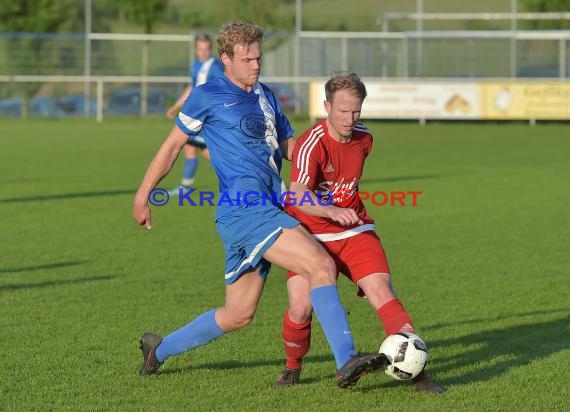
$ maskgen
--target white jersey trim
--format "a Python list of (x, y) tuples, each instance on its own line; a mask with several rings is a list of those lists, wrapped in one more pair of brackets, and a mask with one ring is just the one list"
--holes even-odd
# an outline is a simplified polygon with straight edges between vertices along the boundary
[(279, 174), (279, 169), (273, 157), (275, 153), (279, 148), (277, 132), (275, 127), (276, 119), (276, 115), (274, 109), (270, 104), (260, 83), (258, 82), (254, 87), (254, 92), (259, 95), (259, 100), (258, 100), (260, 108), (264, 114), (266, 127), (265, 140), (271, 151), (271, 155), (268, 160), (269, 164), (276, 173)]
[(282, 227), (278, 227), (277, 229), (268, 235), (265, 239), (255, 246), (250, 255), (245, 259), (241, 263), (237, 269), (229, 273), (225, 274), (225, 279), (231, 279), (235, 274), (240, 272), (243, 267), (251, 263), (257, 256), (259, 252), (272, 237), (284, 229)]
[(200, 68), (200, 69), (197, 74), (196, 85), (197, 86), (204, 84), (207, 80), (210, 68), (214, 62), (214, 57), (211, 57), (203, 63)]
[(313, 234), (316, 239), (322, 242), (324, 242), (340, 240), (355, 236), (361, 233), (368, 231), (375, 231), (375, 224), (365, 224), (346, 231), (337, 233)]
[(197, 132), (201, 130), (203, 124), (200, 120), (194, 119), (189, 116), (188, 116), (181, 112), (179, 112), (178, 118), (179, 118), (186, 128), (193, 132)]
[(310, 156), (314, 148), (318, 142), (324, 135), (324, 131), (322, 125), (319, 125), (313, 129), (308, 137), (301, 146), (299, 151), (296, 165), (299, 170), (299, 175), (296, 181), (307, 186), (310, 181), (310, 177), (308, 174)]

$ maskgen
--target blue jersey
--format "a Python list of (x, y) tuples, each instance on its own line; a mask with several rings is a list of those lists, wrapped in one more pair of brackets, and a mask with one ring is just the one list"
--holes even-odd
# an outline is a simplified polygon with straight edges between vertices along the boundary
[(213, 57), (211, 57), (203, 62), (197, 59), (196, 59), (191, 68), (190, 77), (190, 81), (193, 87), (195, 87), (215, 78), (223, 76), (224, 72), (224, 68), (222, 64), (218, 60)]
[[(282, 111), (272, 91), (266, 86), (258, 82), (253, 87), (253, 91), (247, 92), (234, 84), (224, 75), (194, 89), (185, 103), (176, 121), (179, 128), (191, 137), (199, 134), (204, 137), (209, 150), (212, 164), (219, 180), (220, 198), (218, 202), (217, 217), (223, 216), (238, 207), (242, 208), (255, 202), (274, 207), (267, 199), (272, 199), (282, 204), (281, 194), (286, 190), (280, 175), (282, 156), (279, 143), (293, 136), (293, 130), (288, 120)], [(220, 202), (227, 198), (229, 202)]]

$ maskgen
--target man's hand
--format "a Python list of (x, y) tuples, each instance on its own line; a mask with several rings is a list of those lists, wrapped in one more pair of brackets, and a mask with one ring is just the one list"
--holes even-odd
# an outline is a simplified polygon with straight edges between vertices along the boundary
[(179, 111), (178, 108), (179, 107), (173, 106), (169, 108), (166, 113), (167, 118), (171, 119), (171, 120), (177, 117)]
[(139, 202), (135, 200), (133, 207), (133, 215), (138, 225), (143, 226), (148, 230), (152, 229), (151, 218), (151, 211), (146, 202)]
[(359, 218), (357, 214), (353, 209), (349, 208), (344, 208), (333, 206), (328, 206), (329, 210), (329, 214), (328, 218), (342, 225), (347, 226), (357, 224), (362, 225), (364, 222)]
[(148, 204), (148, 196), (160, 181), (171, 169), (181, 149), (188, 140), (188, 136), (179, 128), (175, 125), (151, 162), (135, 195), (132, 212), (135, 219), (138, 225), (144, 225), (148, 231), (152, 228), (151, 219), (151, 213)]

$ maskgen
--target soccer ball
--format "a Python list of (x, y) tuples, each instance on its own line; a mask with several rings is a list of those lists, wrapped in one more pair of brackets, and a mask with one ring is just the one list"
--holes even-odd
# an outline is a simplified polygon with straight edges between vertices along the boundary
[(412, 333), (406, 332), (401, 332), (388, 336), (383, 342), (378, 352), (385, 354), (391, 363), (385, 370), (386, 374), (397, 380), (409, 380), (415, 378), (424, 368), (429, 358), (427, 347), (423, 340), (418, 336)]

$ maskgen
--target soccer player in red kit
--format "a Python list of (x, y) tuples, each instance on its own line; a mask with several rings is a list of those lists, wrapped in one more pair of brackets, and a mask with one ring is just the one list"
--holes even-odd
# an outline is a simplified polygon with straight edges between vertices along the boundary
[[(287, 212), (300, 221), (323, 246), (335, 261), (338, 270), (356, 284), (360, 296), (366, 296), (382, 324), (387, 335), (402, 331), (414, 332), (412, 321), (392, 288), (390, 271), (384, 250), (374, 227), (374, 221), (368, 214), (358, 194), (358, 184), (363, 172), (364, 163), (372, 148), (373, 137), (368, 129), (358, 122), (366, 92), (365, 85), (355, 73), (334, 75), (325, 85), (325, 108), (328, 118), (317, 122), (299, 138), (293, 152), (290, 185), (291, 197), (288, 202)], [(278, 375), (275, 387), (293, 386), (299, 382), (303, 356), (308, 352), (310, 344), (312, 309), (309, 293), (309, 284), (305, 278), (289, 271), (287, 284), (289, 304), (284, 316), (282, 335), (286, 356), (286, 369)], [(415, 388), (420, 391), (439, 393), (445, 391), (423, 372), (413, 380)]]

